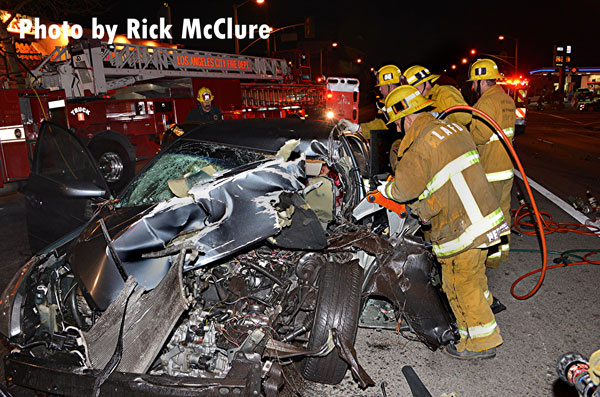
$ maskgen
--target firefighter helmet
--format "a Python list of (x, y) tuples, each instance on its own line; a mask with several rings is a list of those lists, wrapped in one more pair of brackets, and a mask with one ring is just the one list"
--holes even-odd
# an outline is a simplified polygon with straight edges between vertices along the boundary
[(393, 65), (387, 65), (380, 68), (377, 72), (377, 82), (376, 87), (387, 85), (394, 84), (401, 85), (401, 80), (402, 72), (397, 66)]
[(501, 79), (502, 77), (495, 62), (489, 59), (479, 59), (472, 63), (469, 69), (469, 81)]
[(393, 90), (385, 99), (385, 111), (389, 119), (388, 124), (400, 119), (425, 108), (433, 104), (432, 100), (424, 98), (421, 94), (415, 87), (408, 85), (403, 85)]
[(415, 87), (428, 81), (431, 81), (432, 83), (440, 77), (439, 75), (432, 74), (428, 69), (420, 65), (416, 65), (409, 68), (405, 71), (404, 76), (409, 84)]
[(202, 102), (209, 102), (213, 100), (214, 98), (210, 89), (206, 87), (203, 87), (198, 90), (197, 99), (197, 101)]

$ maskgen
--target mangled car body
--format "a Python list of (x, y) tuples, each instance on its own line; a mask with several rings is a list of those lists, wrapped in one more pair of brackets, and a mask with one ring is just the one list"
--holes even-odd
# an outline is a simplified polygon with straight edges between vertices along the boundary
[[(349, 367), (362, 387), (372, 382), (359, 365), (353, 346), (360, 313), (369, 297), (383, 298), (391, 303), (404, 328), (434, 350), (456, 338), (455, 326), (433, 277), (434, 259), (419, 238), (411, 236), (403, 222), (388, 222), (383, 208), (375, 208), (359, 220), (351, 215), (365, 201), (364, 172), (359, 169), (350, 139), (325, 123), (296, 120), (237, 120), (203, 126), (189, 125), (179, 126), (185, 134), (153, 159), (116, 200), (105, 200), (86, 225), (37, 254), (15, 275), (0, 299), (0, 330), (14, 348), (5, 361), (6, 378), (22, 386), (58, 394), (173, 395), (275, 395), (284, 384), (284, 366), (294, 366), (307, 380), (338, 384)], [(64, 182), (60, 190), (71, 197), (83, 197), (81, 178)], [(45, 134), (69, 134), (56, 125), (45, 129)], [(66, 164), (72, 177), (78, 175), (75, 164)]]

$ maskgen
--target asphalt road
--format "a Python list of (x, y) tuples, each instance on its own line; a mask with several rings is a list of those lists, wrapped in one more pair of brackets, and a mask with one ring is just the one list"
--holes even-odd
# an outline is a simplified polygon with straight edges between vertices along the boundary
[[(422, 344), (409, 341), (391, 331), (359, 329), (356, 345), (359, 360), (378, 385), (361, 391), (348, 372), (341, 384), (329, 386), (306, 382), (289, 372), (289, 379), (295, 386), (287, 387), (290, 391), (295, 388), (304, 396), (381, 396), (380, 383), (386, 381), (387, 396), (411, 396), (410, 391), (400, 369), (411, 364), (433, 396), (454, 392), (461, 396), (577, 396), (575, 390), (556, 379), (555, 362), (564, 352), (577, 351), (588, 356), (600, 347), (600, 309), (597, 304), (600, 267), (591, 265), (578, 266), (549, 270), (540, 290), (530, 299), (521, 301), (511, 297), (510, 285), (521, 275), (540, 266), (540, 255), (535, 253), (513, 253), (509, 261), (500, 269), (488, 271), (490, 289), (508, 308), (496, 316), (504, 341), (496, 358), (477, 362), (456, 361), (439, 351), (431, 351)], [(598, 179), (600, 147), (598, 143), (599, 132), (593, 129), (600, 119), (596, 114), (535, 113), (530, 111), (528, 128), (525, 134), (517, 137), (515, 144), (529, 176), (561, 197), (584, 194), (586, 188), (599, 189)], [(4, 287), (16, 270), (29, 257), (22, 195), (13, 193), (0, 198), (0, 272), (0, 289)], [(558, 251), (571, 249), (600, 248), (600, 238), (573, 234), (553, 234), (548, 237), (548, 249)], [(571, 218), (547, 199), (536, 193), (536, 200), (540, 209), (547, 211), (558, 221), (572, 222)], [(536, 237), (513, 236), (512, 248), (538, 250)], [(525, 295), (538, 280), (536, 275), (517, 285), (516, 292)], [(513, 208), (518, 203), (513, 196)]]
[(569, 196), (578, 197), (585, 197), (586, 190), (591, 190), (594, 195), (600, 198), (600, 112), (556, 111), (551, 112), (528, 110), (526, 133), (515, 138), (515, 147), (518, 154), (521, 159), (527, 175), (567, 202)]

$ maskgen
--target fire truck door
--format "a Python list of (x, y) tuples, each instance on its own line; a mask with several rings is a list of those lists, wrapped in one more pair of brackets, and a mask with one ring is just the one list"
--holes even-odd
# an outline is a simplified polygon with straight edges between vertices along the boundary
[(4, 92), (0, 92), (0, 102), (8, 105), (3, 108), (3, 114), (0, 118), (0, 187), (4, 183), (26, 179), (29, 174), (29, 161), (27, 153), (26, 133), (22, 117), (23, 107), (21, 101), (22, 98), (18, 98), (16, 92), (8, 90)]
[(31, 252), (36, 252), (87, 221), (93, 214), (96, 202), (102, 198), (107, 198), (109, 189), (91, 155), (79, 139), (63, 127), (45, 121), (41, 127), (35, 150), (32, 171), (23, 192), (26, 199), (27, 220)]

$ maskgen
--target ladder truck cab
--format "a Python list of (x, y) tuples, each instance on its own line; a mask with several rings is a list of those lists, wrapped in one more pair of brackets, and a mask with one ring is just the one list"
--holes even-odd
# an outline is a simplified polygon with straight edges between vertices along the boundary
[(527, 108), (526, 109), (527, 101), (527, 92), (529, 81), (521, 76), (517, 76), (510, 78), (501, 79), (498, 84), (501, 84), (509, 96), (513, 98), (516, 108), (515, 113), (516, 117), (515, 124), (515, 134), (520, 134), (525, 133)]
[(0, 90), (0, 98), (9, 110), (0, 119), (0, 153), (2, 165), (2, 178), (0, 184), (26, 179), (29, 173), (29, 162), (39, 126), (45, 118), (66, 126), (87, 145), (113, 192), (118, 194), (134, 175), (136, 162), (150, 159), (158, 150), (163, 132), (173, 125), (184, 121), (189, 111), (197, 105), (196, 94), (201, 87), (208, 87), (214, 95), (213, 105), (220, 108), (225, 119), (242, 118), (277, 118), (294, 117), (325, 120), (327, 111), (326, 82), (313, 82), (300, 77), (310, 72), (303, 69), (295, 74), (291, 65), (284, 59), (247, 56), (172, 48), (82, 40), (63, 47), (58, 47), (33, 70), (32, 89), (22, 90)]

